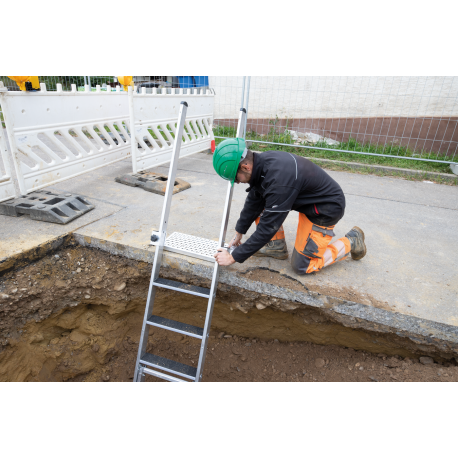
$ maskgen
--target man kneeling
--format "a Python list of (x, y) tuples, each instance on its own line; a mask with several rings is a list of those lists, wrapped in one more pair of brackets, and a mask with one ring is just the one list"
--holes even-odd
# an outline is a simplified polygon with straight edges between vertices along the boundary
[[(215, 170), (221, 177), (234, 183), (249, 183), (248, 194), (235, 229), (236, 233), (229, 246), (236, 246), (231, 255), (227, 250), (219, 249), (215, 257), (219, 265), (226, 266), (237, 262), (242, 263), (251, 256), (265, 256), (280, 259), (288, 259), (288, 253), (282, 224), (291, 210), (299, 212), (299, 221), (295, 244), (291, 259), (292, 266), (297, 274), (306, 274), (315, 272), (338, 261), (346, 258), (349, 253), (354, 261), (363, 258), (366, 253), (363, 230), (355, 226), (342, 238), (330, 244), (334, 234), (333, 230), (338, 221), (343, 217), (345, 208), (345, 197), (341, 188), (325, 171), (305, 158), (281, 151), (269, 151), (259, 154), (247, 149), (243, 138), (225, 140), (219, 144), (214, 154), (213, 163)], [(257, 227), (252, 236), (242, 245), (242, 237), (256, 220)]]

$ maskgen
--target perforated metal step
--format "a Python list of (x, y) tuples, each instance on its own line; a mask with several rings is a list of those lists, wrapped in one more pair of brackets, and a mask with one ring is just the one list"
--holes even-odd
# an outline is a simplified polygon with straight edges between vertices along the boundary
[(186, 378), (194, 380), (196, 376), (197, 370), (196, 368), (185, 364), (174, 361), (155, 355), (149, 353), (145, 353), (141, 358), (140, 363), (175, 374), (180, 375)]
[(198, 296), (208, 298), (210, 297), (210, 289), (202, 287), (187, 284), (171, 280), (159, 278), (152, 283), (156, 286), (181, 292)]
[(217, 241), (207, 239), (177, 232), (175, 232), (166, 239), (164, 247), (165, 250), (182, 254), (192, 257), (212, 262), (216, 262), (213, 256), (217, 251), (218, 245)]
[(158, 316), (152, 315), (147, 320), (147, 324), (165, 329), (187, 335), (193, 337), (202, 339), (203, 333), (203, 328), (183, 323)]

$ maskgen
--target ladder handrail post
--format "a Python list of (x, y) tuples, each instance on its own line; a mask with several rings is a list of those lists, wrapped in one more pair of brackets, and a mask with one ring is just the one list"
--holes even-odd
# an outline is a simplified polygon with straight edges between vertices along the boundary
[[(201, 353), (199, 358), (195, 382), (199, 382), (201, 380), (207, 349), (207, 341), (209, 337), (209, 330), (211, 325), (212, 317), (216, 295), (217, 287), (219, 279), (220, 267), (216, 261), (215, 262), (210, 293), (210, 297), (208, 303), (205, 323), (204, 328), (204, 332), (201, 344)], [(227, 186), (225, 203), (219, 238), (219, 246), (224, 247), (233, 196), (234, 186), (230, 181)], [(237, 137), (241, 137), (242, 131), (246, 121), (246, 111), (243, 107), (240, 111), (237, 130)]]

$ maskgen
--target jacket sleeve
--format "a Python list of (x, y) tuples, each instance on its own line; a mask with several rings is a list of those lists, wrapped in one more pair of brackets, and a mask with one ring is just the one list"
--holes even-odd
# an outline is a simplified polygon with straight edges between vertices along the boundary
[(248, 193), (244, 206), (240, 214), (239, 220), (237, 221), (235, 229), (238, 233), (245, 234), (251, 226), (257, 217), (261, 214), (264, 209), (265, 205), (265, 201), (261, 194), (254, 190), (256, 189), (251, 189)]
[(287, 216), (289, 212), (264, 212), (262, 215), (256, 230), (247, 241), (235, 249), (231, 254), (236, 262), (242, 263), (269, 242), (275, 234), (280, 228)]
[[(287, 186), (277, 186), (274, 182), (266, 189), (265, 200), (262, 201), (264, 211), (254, 234), (244, 243), (235, 249), (231, 254), (236, 262), (242, 263), (269, 242), (282, 225), (291, 209), (299, 191), (293, 187)], [(252, 223), (256, 217), (253, 217)]]

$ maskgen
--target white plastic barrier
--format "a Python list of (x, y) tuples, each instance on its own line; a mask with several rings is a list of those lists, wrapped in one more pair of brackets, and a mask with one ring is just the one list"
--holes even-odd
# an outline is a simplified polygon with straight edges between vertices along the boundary
[[(76, 86), (72, 84), (72, 91), (62, 91), (61, 85), (57, 84), (57, 91), (48, 91), (43, 83), (39, 92), (8, 91), (0, 81), (0, 101), (5, 120), (10, 149), (9, 153), (13, 163), (20, 193), (24, 194), (88, 172), (126, 158), (132, 154), (132, 167), (135, 172), (166, 163), (171, 159), (180, 101), (188, 102), (188, 112), (180, 157), (210, 149), (214, 138), (212, 130), (214, 99), (214, 90), (188, 89), (184, 95), (182, 89), (172, 89), (173, 94), (167, 94), (165, 89), (146, 94), (145, 87), (141, 93), (114, 91), (101, 91), (98, 85), (96, 92), (90, 92), (87, 86), (85, 92), (76, 92)], [(13, 183), (8, 169), (0, 174), (0, 201), (15, 196)], [(135, 122), (135, 136), (137, 141), (132, 146), (130, 139), (130, 123)], [(8, 167), (9, 163), (3, 155), (8, 154), (2, 145), (3, 163)]]
[(135, 124), (135, 137), (137, 141), (132, 146), (132, 155), (133, 171), (135, 172), (166, 163), (171, 159), (178, 115), (181, 101), (186, 101), (188, 105), (185, 127), (180, 154), (181, 157), (210, 149), (214, 137), (212, 129), (214, 106), (214, 91), (210, 89), (191, 90), (187, 89), (185, 95), (182, 89), (172, 89), (172, 94), (166, 94), (166, 89), (159, 90), (154, 88), (151, 94), (146, 94), (146, 88), (142, 88), (142, 93), (139, 94), (129, 90), (129, 110), (131, 122)]
[(46, 91), (46, 87), (42, 83), (40, 92), (7, 91), (0, 82), (0, 99), (7, 129), (11, 152), (20, 190), (22, 194), (68, 179), (126, 158), (131, 154), (130, 136), (127, 131), (129, 127), (129, 114), (127, 96), (126, 92), (101, 92), (99, 85), (96, 92), (90, 92), (87, 86), (85, 92), (76, 92), (76, 86), (72, 84), (72, 91), (62, 91), (61, 85), (57, 85), (57, 92)]
[(0, 202), (15, 197), (15, 191), (14, 184), (12, 179), (10, 167), (9, 158), (7, 154), (6, 140), (4, 137), (4, 132), (0, 122), (0, 189)]

